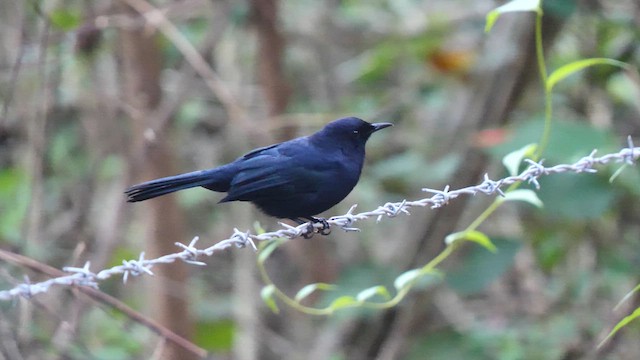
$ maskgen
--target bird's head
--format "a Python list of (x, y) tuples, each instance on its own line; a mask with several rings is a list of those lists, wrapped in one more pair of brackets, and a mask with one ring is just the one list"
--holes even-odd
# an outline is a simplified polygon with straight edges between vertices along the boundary
[(392, 126), (392, 123), (370, 123), (355, 117), (349, 117), (336, 120), (329, 123), (324, 128), (314, 135), (318, 137), (321, 140), (329, 140), (346, 144), (354, 144), (356, 147), (363, 146), (373, 133), (384, 128)]

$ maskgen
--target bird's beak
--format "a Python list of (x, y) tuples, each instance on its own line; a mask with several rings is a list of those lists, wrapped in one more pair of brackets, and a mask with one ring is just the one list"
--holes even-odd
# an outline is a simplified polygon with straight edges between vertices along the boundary
[(377, 131), (394, 125), (390, 123), (374, 123), (370, 125), (374, 126), (372, 127), (374, 128), (372, 132), (376, 132)]

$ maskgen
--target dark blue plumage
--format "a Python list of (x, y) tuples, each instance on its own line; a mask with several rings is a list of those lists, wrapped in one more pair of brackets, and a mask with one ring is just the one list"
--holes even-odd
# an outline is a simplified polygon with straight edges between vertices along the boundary
[(154, 180), (136, 185), (126, 190), (129, 202), (141, 201), (184, 189), (200, 186), (213, 191), (228, 193), (220, 202), (237, 201), (248, 201), (253, 203), (268, 215), (280, 218), (316, 220), (312, 217), (334, 206), (348, 195), (359, 180), (365, 154), (365, 144), (372, 133), (392, 125), (388, 123), (371, 124), (354, 117), (350, 117), (333, 121), (314, 134), (262, 148), (256, 149), (228, 164), (213, 169), (197, 171)]

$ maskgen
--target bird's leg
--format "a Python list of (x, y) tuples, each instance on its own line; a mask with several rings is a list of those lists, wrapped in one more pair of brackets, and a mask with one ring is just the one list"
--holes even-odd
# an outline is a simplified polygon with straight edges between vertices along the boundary
[(306, 231), (302, 236), (306, 239), (308, 239), (312, 238), (315, 232), (315, 229), (313, 225), (314, 221), (310, 219), (308, 221), (307, 218), (301, 218), (297, 217), (299, 218), (294, 218), (290, 219), (301, 225), (307, 223), (307, 227)]
[(307, 231), (303, 234), (303, 238), (307, 239), (311, 239), (313, 237), (315, 230), (312, 223), (309, 223), (307, 227)]
[(324, 236), (326, 236), (330, 234), (331, 232), (330, 224), (328, 222), (325, 218), (314, 218), (314, 222), (318, 222), (322, 223), (322, 228), (318, 230), (318, 233)]
[[(325, 236), (330, 234), (331, 233), (331, 229), (329, 224), (325, 218), (307, 217), (311, 221), (309, 226), (313, 227), (313, 231)], [(313, 225), (317, 223), (321, 223), (322, 224), (322, 228), (318, 229), (316, 229)]]
[[(308, 223), (307, 232), (302, 236), (306, 239), (310, 239), (316, 232), (320, 234), (325, 236), (330, 234), (331, 230), (330, 225), (325, 218), (318, 218), (309, 216), (309, 217), (291, 219), (300, 224)], [(316, 230), (314, 224), (318, 223), (322, 223), (322, 228)]]

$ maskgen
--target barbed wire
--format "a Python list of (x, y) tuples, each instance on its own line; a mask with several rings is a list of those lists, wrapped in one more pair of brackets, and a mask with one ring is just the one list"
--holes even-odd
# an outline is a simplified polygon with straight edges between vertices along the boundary
[[(122, 275), (125, 284), (130, 276), (153, 275), (152, 267), (159, 264), (174, 263), (177, 259), (192, 265), (207, 266), (197, 258), (213, 256), (212, 255), (233, 246), (240, 248), (250, 246), (257, 251), (256, 242), (285, 238), (292, 239), (306, 235), (311, 235), (316, 231), (323, 231), (324, 223), (304, 224), (293, 226), (280, 222), (282, 228), (276, 231), (257, 234), (241, 231), (236, 228), (231, 236), (209, 247), (201, 249), (195, 248), (200, 237), (196, 237), (187, 245), (178, 242), (174, 243), (183, 251), (166, 255), (153, 259), (144, 259), (145, 253), (141, 253), (138, 259), (124, 260), (121, 265), (95, 272), (90, 269), (90, 261), (82, 267), (64, 267), (63, 271), (70, 274), (36, 283), (26, 282), (8, 290), (0, 291), (0, 300), (10, 300), (21, 296), (28, 298), (48, 291), (53, 285), (66, 286), (86, 286), (97, 289), (99, 282), (117, 275)], [(509, 176), (496, 181), (490, 179), (487, 173), (480, 184), (453, 190), (447, 185), (443, 190), (424, 188), (423, 191), (434, 194), (433, 196), (413, 201), (389, 202), (371, 211), (354, 213), (357, 205), (353, 205), (346, 214), (329, 218), (326, 222), (347, 231), (360, 231), (352, 226), (355, 222), (375, 217), (378, 222), (384, 217), (392, 218), (402, 214), (409, 215), (409, 209), (413, 207), (424, 207), (429, 206), (433, 209), (442, 207), (461, 195), (474, 195), (481, 193), (488, 195), (497, 194), (504, 196), (503, 187), (519, 182), (527, 182), (539, 190), (540, 186), (538, 179), (543, 176), (567, 172), (580, 173), (596, 173), (594, 166), (607, 164), (611, 162), (633, 165), (640, 156), (640, 147), (635, 147), (630, 136), (628, 139), (628, 147), (617, 152), (595, 157), (597, 150), (593, 150), (590, 154), (571, 164), (562, 164), (549, 167), (545, 167), (542, 160), (538, 162), (526, 159), (529, 166), (518, 175)]]

